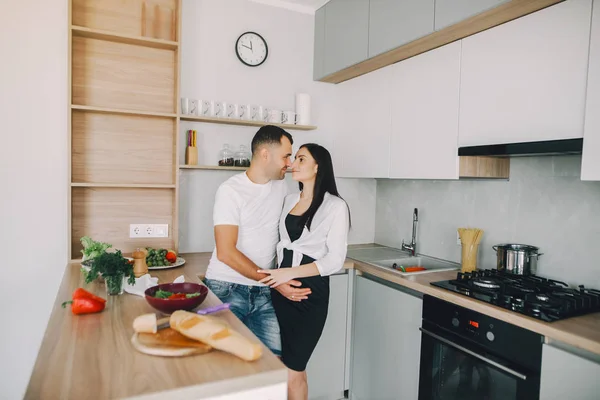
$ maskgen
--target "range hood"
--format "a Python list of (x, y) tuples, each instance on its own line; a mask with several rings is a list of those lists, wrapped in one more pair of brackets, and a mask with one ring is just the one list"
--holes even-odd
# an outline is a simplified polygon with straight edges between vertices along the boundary
[(483, 145), (459, 147), (458, 152), (458, 156), (485, 156), (506, 157), (559, 155), (582, 154), (583, 141), (582, 137), (577, 139), (552, 140), (546, 141), (527, 142)]

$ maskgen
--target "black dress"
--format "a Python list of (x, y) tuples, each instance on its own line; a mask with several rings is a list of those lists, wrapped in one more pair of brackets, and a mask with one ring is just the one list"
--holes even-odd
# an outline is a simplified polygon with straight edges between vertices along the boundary
[[(296, 371), (304, 371), (321, 335), (327, 317), (330, 291), (329, 282), (329, 276), (317, 276), (295, 279), (303, 283), (301, 288), (310, 288), (312, 292), (307, 299), (300, 302), (295, 302), (288, 299), (272, 288), (271, 295), (272, 301), (280, 327), (282, 346), (282, 362), (289, 368)], [(303, 227), (299, 225), (300, 217), (288, 213), (285, 223), (291, 242), (295, 241), (302, 235)], [(284, 256), (280, 268), (287, 268), (292, 266), (292, 251), (284, 249)], [(303, 254), (301, 265), (308, 264), (316, 260)]]

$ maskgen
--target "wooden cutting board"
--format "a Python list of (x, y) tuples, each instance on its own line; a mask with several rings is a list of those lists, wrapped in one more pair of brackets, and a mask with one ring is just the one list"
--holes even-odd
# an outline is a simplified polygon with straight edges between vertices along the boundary
[(131, 340), (132, 344), (136, 350), (149, 355), (168, 357), (176, 357), (203, 354), (210, 352), (212, 347), (198, 341), (190, 339), (171, 328), (160, 329), (157, 333), (134, 333)]

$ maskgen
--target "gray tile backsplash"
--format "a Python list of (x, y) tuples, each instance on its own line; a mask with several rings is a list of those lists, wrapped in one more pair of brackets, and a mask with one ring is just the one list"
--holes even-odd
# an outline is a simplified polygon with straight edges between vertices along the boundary
[(571, 284), (582, 284), (600, 289), (600, 182), (581, 182), (580, 177), (581, 156), (546, 156), (542, 157), (520, 157), (511, 159), (511, 177), (509, 181), (484, 180), (436, 181), (377, 180), (375, 242), (381, 244), (400, 248), (402, 239), (410, 240), (413, 208), (419, 208), (419, 223), (417, 235), (418, 249), (420, 253), (459, 262), (461, 257), (461, 247), (456, 243), (458, 227), (476, 227), (485, 230), (479, 253), (479, 268), (494, 268), (496, 259), (492, 245), (506, 242), (528, 244), (538, 246), (543, 254), (538, 261), (538, 275), (561, 280)]

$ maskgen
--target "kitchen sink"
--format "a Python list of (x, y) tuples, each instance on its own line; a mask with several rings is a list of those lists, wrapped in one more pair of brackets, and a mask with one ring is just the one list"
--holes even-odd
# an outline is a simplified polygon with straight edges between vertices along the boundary
[[(455, 270), (460, 269), (460, 264), (453, 262), (424, 255), (418, 253), (414, 256), (402, 250), (384, 246), (377, 247), (355, 248), (348, 250), (347, 256), (352, 259), (373, 265), (379, 267), (392, 270), (399, 274), (406, 276), (435, 272)], [(398, 266), (411, 267), (417, 266), (427, 268), (425, 271), (405, 272), (393, 268), (394, 263)]]
[[(393, 269), (400, 274), (405, 275), (412, 275), (444, 271), (456, 270), (460, 268), (460, 264), (425, 256), (416, 256), (412, 257), (400, 258), (387, 260), (367, 261), (370, 264), (389, 269)], [(423, 267), (427, 269), (423, 271), (407, 272), (403, 272), (397, 268), (401, 266), (406, 267)]]

